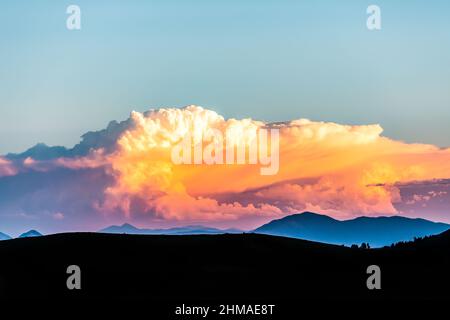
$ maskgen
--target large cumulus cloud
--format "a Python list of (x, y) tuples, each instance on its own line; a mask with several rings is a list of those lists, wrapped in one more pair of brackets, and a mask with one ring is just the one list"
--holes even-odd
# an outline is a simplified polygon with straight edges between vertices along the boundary
[[(128, 120), (121, 122), (111, 122), (105, 130), (85, 134), (80, 144), (71, 149), (40, 146), (20, 155), (10, 155), (0, 158), (0, 188), (11, 188), (4, 181), (11, 183), (39, 173), (44, 185), (17, 191), (22, 197), (14, 203), (5, 197), (0, 197), (0, 214), (4, 213), (6, 209), (31, 215), (46, 212), (53, 212), (49, 217), (58, 217), (58, 221), (82, 214), (77, 210), (83, 210), (83, 221), (107, 221), (111, 219), (138, 221), (144, 224), (171, 222), (182, 224), (194, 222), (206, 222), (213, 225), (252, 227), (265, 220), (304, 210), (313, 210), (340, 218), (362, 215), (399, 214), (397, 203), (402, 203), (401, 182), (450, 178), (450, 150), (424, 144), (409, 144), (383, 137), (381, 125), (351, 126), (303, 119), (270, 124), (250, 119), (225, 119), (213, 111), (194, 106), (181, 109), (172, 108), (153, 110), (145, 113), (133, 112)], [(245, 143), (249, 136), (262, 127), (280, 129), (280, 167), (277, 175), (267, 176), (260, 175), (260, 165), (176, 165), (171, 160), (171, 148), (189, 133), (196, 141), (210, 129), (237, 132), (239, 143)], [(82, 179), (72, 179), (58, 189), (56, 200), (51, 185), (64, 172), (83, 172)], [(46, 199), (45, 203), (36, 203), (36, 199)]]

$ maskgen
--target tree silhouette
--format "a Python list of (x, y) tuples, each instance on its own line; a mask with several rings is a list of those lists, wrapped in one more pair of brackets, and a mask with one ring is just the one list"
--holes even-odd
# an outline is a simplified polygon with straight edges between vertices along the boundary
[(371, 248), (369, 243), (363, 243), (365, 242), (361, 243), (360, 247), (358, 248), (363, 249), (369, 249)]

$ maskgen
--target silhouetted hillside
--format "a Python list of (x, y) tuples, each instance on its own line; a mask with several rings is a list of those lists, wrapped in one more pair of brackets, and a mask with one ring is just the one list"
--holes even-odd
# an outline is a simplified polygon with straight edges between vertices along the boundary
[[(1, 293), (2, 298), (38, 298), (61, 299), (84, 298), (139, 298), (148, 301), (164, 301), (169, 303), (177, 301), (241, 301), (256, 300), (269, 302), (343, 300), (428, 299), (432, 298), (449, 299), (450, 271), (450, 231), (441, 235), (391, 248), (363, 250), (287, 238), (253, 234), (184, 236), (151, 236), (84, 233), (66, 234), (1, 241), (0, 246), (0, 281), (4, 289)], [(72, 264), (80, 265), (82, 272), (82, 291), (70, 291), (66, 289), (66, 268)], [(382, 291), (369, 291), (366, 286), (366, 268), (373, 264), (379, 265), (382, 272)]]
[(293, 215), (277, 220), (272, 221), (256, 229), (255, 233), (284, 236), (321, 242), (341, 245), (342, 244), (349, 246), (353, 244), (369, 243), (373, 247), (380, 247), (401, 241), (407, 241), (412, 240), (416, 237), (420, 237), (438, 234), (449, 229), (450, 225), (428, 221), (423, 219), (414, 219), (396, 216), (390, 217), (360, 217), (355, 219), (343, 221), (336, 220), (327, 216), (308, 212)]

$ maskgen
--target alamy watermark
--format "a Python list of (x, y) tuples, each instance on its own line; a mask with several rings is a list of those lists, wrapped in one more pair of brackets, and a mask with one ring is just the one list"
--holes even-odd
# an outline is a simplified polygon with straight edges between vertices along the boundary
[(190, 133), (186, 134), (182, 140), (172, 148), (171, 156), (173, 164), (216, 165), (241, 165), (245, 164), (256, 165), (261, 165), (260, 172), (261, 175), (274, 175), (278, 173), (279, 169), (279, 129), (269, 129), (261, 128), (253, 132), (250, 138), (246, 139), (243, 132), (237, 132), (234, 130), (226, 130), (225, 135), (221, 130), (210, 128), (199, 138), (198, 136), (194, 139)]
[(369, 5), (366, 11), (369, 16), (368, 17), (366, 23), (367, 29), (372, 31), (375, 30), (381, 30), (381, 10), (379, 6), (377, 5)]
[[(66, 26), (68, 30), (81, 30), (81, 8), (77, 5), (73, 4), (66, 7), (66, 14), (70, 15), (66, 18)], [(372, 31), (377, 30), (381, 30), (381, 10), (378, 5), (372, 4), (367, 7), (366, 12), (368, 16), (366, 21), (366, 25), (367, 29)]]
[(80, 290), (81, 288), (81, 270), (79, 266), (77, 265), (71, 265), (67, 267), (66, 273), (70, 276), (67, 278), (66, 285), (69, 290)]
[(80, 30), (81, 28), (81, 10), (79, 6), (77, 5), (71, 5), (67, 7), (66, 12), (66, 13), (70, 15), (68, 16), (66, 22), (66, 26), (68, 30)]
[(371, 265), (367, 267), (366, 272), (366, 273), (370, 275), (367, 279), (366, 284), (367, 288), (370, 290), (380, 290), (381, 288), (381, 270), (379, 266), (377, 265)]

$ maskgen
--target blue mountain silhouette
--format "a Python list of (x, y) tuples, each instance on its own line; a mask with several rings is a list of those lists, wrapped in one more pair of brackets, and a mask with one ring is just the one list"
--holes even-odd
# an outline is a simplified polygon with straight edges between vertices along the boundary
[(4, 233), (0, 232), (0, 241), (3, 240), (8, 240), (12, 238), (8, 235)]
[(30, 231), (23, 233), (21, 235), (20, 234), (18, 238), (22, 238), (37, 237), (41, 236), (43, 235), (39, 232), (35, 230), (30, 230)]
[(146, 234), (163, 235), (161, 234), (170, 235), (177, 235), (200, 234), (212, 234), (235, 233), (240, 233), (243, 231), (236, 229), (225, 229), (225, 230), (197, 225), (181, 227), (172, 228), (168, 229), (143, 229), (137, 228), (130, 224), (126, 223), (120, 226), (111, 226), (103, 229), (98, 232), (105, 233), (110, 233), (141, 234)]
[(349, 246), (353, 244), (369, 243), (371, 247), (380, 247), (389, 245), (396, 242), (413, 240), (416, 237), (421, 237), (438, 234), (450, 229), (450, 225), (442, 223), (437, 223), (422, 219), (413, 219), (399, 216), (385, 217), (361, 217), (350, 220), (340, 221), (327, 216), (305, 211), (304, 213), (291, 215), (278, 220), (274, 220), (252, 231), (256, 233), (291, 237), (314, 241), (340, 245), (344, 244)]

